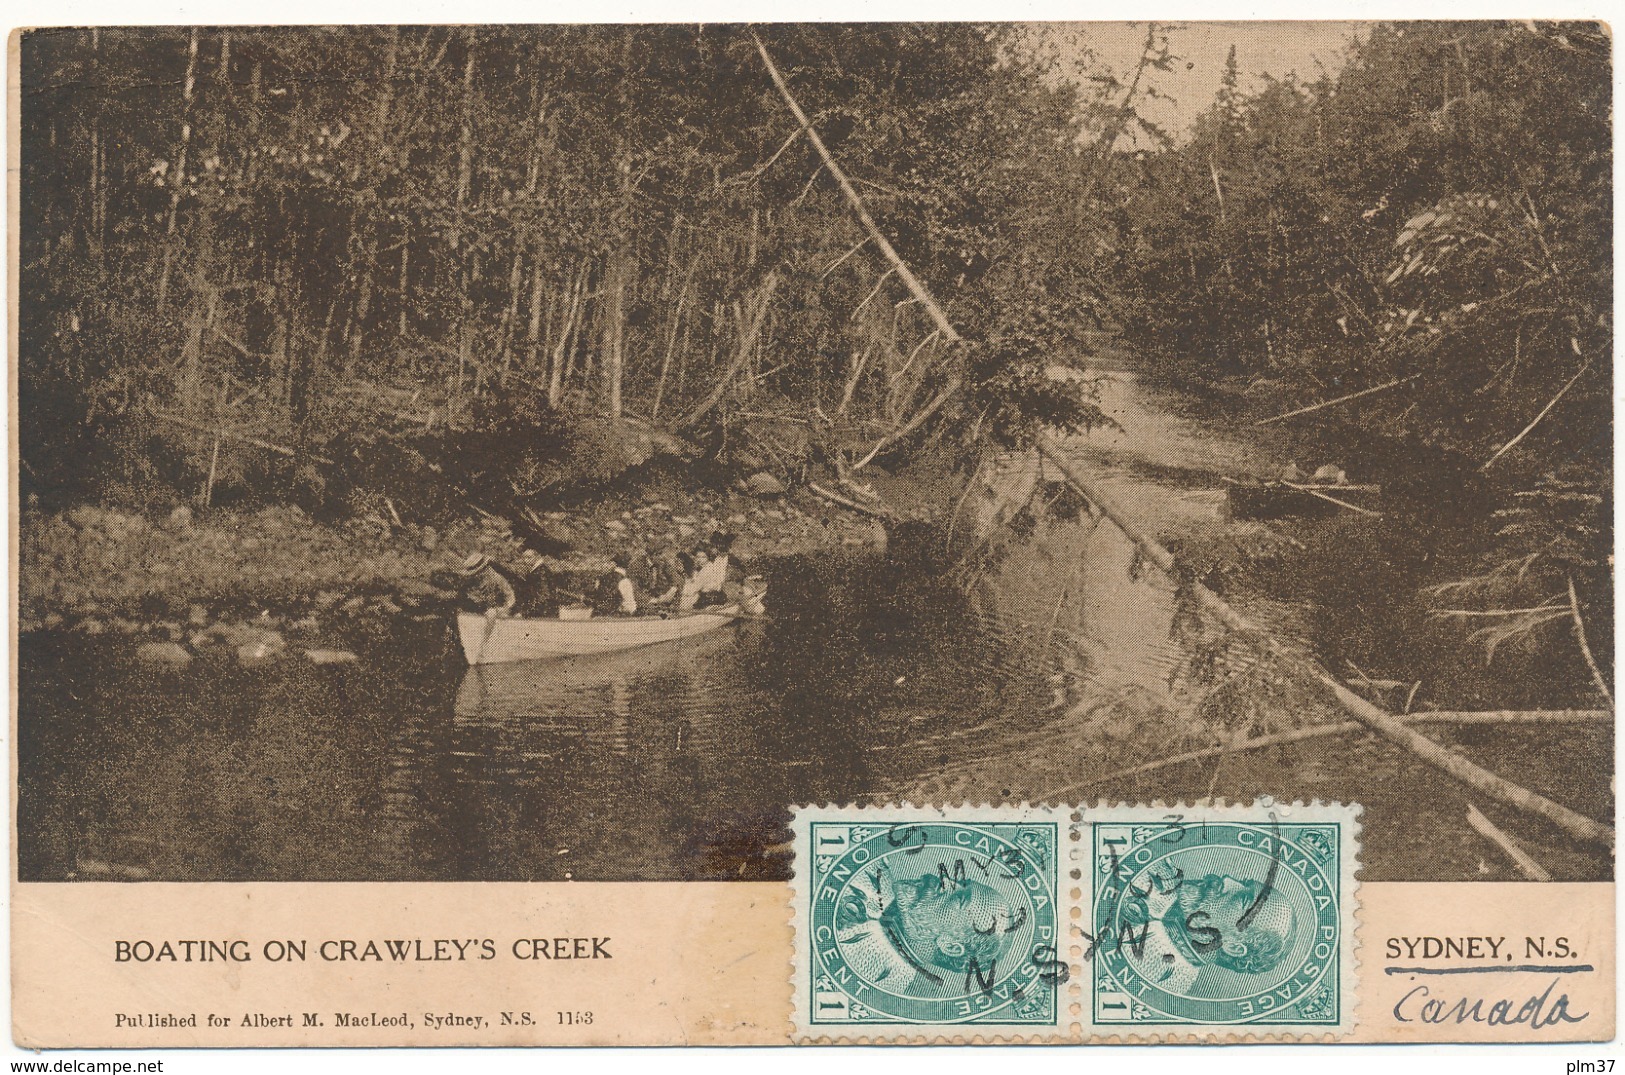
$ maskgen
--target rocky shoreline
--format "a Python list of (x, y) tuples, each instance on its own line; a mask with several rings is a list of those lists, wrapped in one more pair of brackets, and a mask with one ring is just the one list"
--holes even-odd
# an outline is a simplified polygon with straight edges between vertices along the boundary
[(456, 564), (472, 552), (484, 553), (500, 564), (518, 565), (529, 549), (556, 578), (591, 578), (608, 570), (616, 552), (667, 545), (691, 549), (717, 530), (735, 535), (734, 557), (746, 565), (834, 549), (884, 549), (887, 532), (876, 518), (829, 502), (804, 489), (744, 482), (727, 491), (663, 488), (642, 493), (618, 493), (570, 510), (533, 513), (519, 524), (491, 514), (438, 529), (374, 515), (331, 524), (314, 520), (294, 505), (201, 513), (179, 506), (164, 514), (88, 505), (52, 513), (25, 509), (19, 530), (18, 633), (67, 632), (82, 636), (123, 636), (133, 641), (137, 658), (158, 666), (183, 667), (199, 656), (229, 654), (246, 666), (298, 655), (317, 664), (349, 663), (357, 658), (346, 645), (359, 624), (403, 617), (426, 621), (447, 616), (458, 600)]

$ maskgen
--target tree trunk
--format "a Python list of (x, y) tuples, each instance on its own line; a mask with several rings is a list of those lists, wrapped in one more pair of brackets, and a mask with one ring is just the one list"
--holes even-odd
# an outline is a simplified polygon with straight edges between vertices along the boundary
[(388, 123), (394, 95), (394, 82), (397, 70), (400, 48), (401, 30), (398, 25), (391, 28), (390, 42), (385, 65), (385, 74), (376, 113), (376, 126), (379, 133), (380, 148), (384, 148), (383, 132), (388, 129)]
[(194, 301), (187, 318), (187, 332), (183, 352), (181, 381), (177, 388), (177, 401), (183, 412), (192, 413), (200, 400), (202, 380), (202, 360), (206, 330), (214, 315), (216, 298), (215, 292), (210, 288), (203, 299), (204, 306)]
[(471, 358), (472, 287), (478, 272), (478, 255), (471, 264), (462, 259), (462, 243), (466, 211), (472, 185), (473, 161), (473, 86), (476, 58), (476, 32), (469, 29), (466, 33), (467, 46), (463, 80), (455, 209), (449, 243), (455, 260), (463, 263), (458, 274), (460, 293), (458, 298), (459, 322), (457, 329), (457, 379), (448, 395), (447, 414), (448, 425), (455, 421), (457, 405)]
[(630, 77), (633, 30), (628, 27), (623, 30), (621, 74), (618, 93), (620, 117), (617, 162), (620, 201), (615, 216), (613, 237), (606, 268), (602, 356), (606, 413), (613, 421), (621, 416), (626, 326), (626, 291), (632, 270), (633, 212), (632, 154), (625, 126), (631, 120), (628, 81)]
[(749, 314), (745, 313), (746, 306), (737, 304), (739, 335), (735, 357), (720, 377), (710, 393), (679, 424), (678, 428), (690, 428), (713, 409), (724, 397), (734, 379), (750, 360), (778, 283), (777, 273), (770, 272), (749, 302)]
[(410, 239), (409, 235), (403, 235), (398, 289), (399, 301), (397, 332), (397, 343), (407, 337), (408, 331), (409, 277)]
[[(254, 106), (248, 110), (247, 125), (248, 140), (250, 144), (258, 145), (262, 126), (263, 88), (263, 61), (255, 60), (251, 68), (250, 81), (250, 99)], [(250, 154), (245, 165), (245, 185), (251, 188), (257, 180), (259, 173), (260, 154)]]
[(202, 496), (202, 507), (207, 510), (212, 504), (212, 496), (216, 480), (221, 444), (225, 434), (225, 417), (229, 388), (229, 378), (223, 377), (220, 382), (215, 411), (215, 422), (216, 428), (211, 450), (209, 466)]
[[(105, 228), (107, 199), (105, 176), (105, 151), (102, 143), (101, 130), (102, 104), (98, 101), (92, 118), (91, 133), (90, 205), (89, 247), (99, 278), (105, 274)], [(91, 42), (93, 54), (93, 76), (98, 82), (101, 77), (100, 30), (94, 27), (91, 31)]]
[(176, 254), (175, 235), (177, 231), (179, 208), (185, 188), (189, 149), (192, 138), (192, 105), (194, 96), (199, 39), (199, 31), (194, 27), (190, 34), (187, 63), (183, 86), (182, 130), (171, 181), (172, 190), (165, 231), (166, 238), (157, 298), (157, 308), (160, 315), (167, 308), (168, 292)]
[(272, 368), (279, 383), (278, 399), (285, 404), (289, 400), (291, 384), (290, 351), (293, 312), (288, 301), (286, 284), (279, 281), (276, 289), (275, 310), (276, 325), (273, 332), (272, 355)]
[(303, 347), (299, 348), (290, 393), (290, 410), (293, 424), (297, 428), (302, 426), (308, 416), (313, 391), (326, 366), (326, 359), (333, 322), (336, 315), (339, 299), (335, 298), (329, 305), (314, 349), (313, 358), (307, 360), (303, 357), (312, 351)]
[(961, 338), (935, 301), (878, 227), (855, 189), (800, 106), (758, 35), (752, 32), (752, 38), (769, 74), (792, 113), (807, 133), (810, 141), (844, 194), (848, 202), (884, 256), (912, 293), (920, 299), (945, 339), (952, 343), (959, 343)]
[(539, 357), (544, 301), (544, 284), (546, 277), (545, 269), (542, 263), (540, 246), (538, 242), (533, 262), (526, 340), (528, 368), (535, 374), (540, 368)]
[[(457, 330), (458, 346), (457, 352), (458, 362), (457, 380), (453, 396), (454, 401), (460, 396), (469, 367), (474, 364), (472, 356), (473, 346), (473, 325), (474, 321), (472, 291), (477, 284), (480, 268), (480, 257), (476, 252), (470, 260), (469, 265), (462, 278), (459, 325)], [(477, 396), (480, 386), (480, 373), (476, 367), (474, 391)]]
[(679, 331), (698, 261), (695, 257), (690, 262), (679, 290), (668, 327), (666, 343), (656, 389), (649, 415), (651, 421), (657, 420), (664, 396)]
[(367, 239), (364, 263), (361, 268), (356, 305), (349, 320), (347, 357), (344, 371), (346, 378), (352, 377), (362, 348), (366, 330), (366, 321), (369, 314), (376, 270), (376, 230)]
[(509, 304), (504, 311), (500, 327), (501, 343), (500, 384), (505, 386), (512, 355), (512, 345), (516, 330), (523, 291), (523, 269), (522, 246), (516, 238), (509, 277)]
[(626, 252), (618, 246), (611, 251), (606, 267), (605, 296), (602, 306), (602, 347), (601, 356), (604, 391), (605, 412), (611, 419), (619, 419), (622, 408), (621, 398), (624, 354), (626, 263)]
[(553, 351), (548, 392), (549, 406), (557, 409), (561, 403), (573, 363), (573, 341), (579, 325), (588, 276), (589, 266), (584, 261), (578, 267), (568, 290), (566, 310), (560, 328), (558, 340)]
[(455, 201), (456, 209), (450, 236), (450, 247), (456, 252), (461, 246), (465, 210), (472, 183), (473, 140), (472, 121), (472, 100), (476, 53), (474, 33), (471, 29), (468, 33), (467, 53), (463, 78), (458, 176)]
[[(369, 219), (363, 259), (359, 270), (360, 277), (356, 306), (348, 321), (347, 341), (348, 345), (345, 376), (352, 376), (364, 343), (377, 270), (378, 230), (376, 221)], [(401, 33), (399, 25), (391, 28), (383, 81), (375, 114), (375, 127), (380, 155), (387, 155), (390, 148), (386, 137), (394, 95), (394, 82), (398, 65)], [(377, 192), (375, 187), (371, 192), (375, 201)]]

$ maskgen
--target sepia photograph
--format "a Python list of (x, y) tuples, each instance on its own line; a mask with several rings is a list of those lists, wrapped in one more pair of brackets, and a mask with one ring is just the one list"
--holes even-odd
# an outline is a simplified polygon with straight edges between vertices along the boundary
[[(15, 34), (13, 441), (15, 876), (19, 882), (790, 882), (796, 806), (1357, 803), (1361, 882), (1612, 882), (1614, 795), (1612, 55), (1608, 27), (1591, 21), (229, 26), (49, 27)], [(1226, 859), (1208, 870), (1217, 902), (1260, 883)], [(1020, 884), (985, 898), (1013, 923)], [(917, 892), (927, 870), (871, 893)], [(879, 909), (859, 923), (888, 945)]]

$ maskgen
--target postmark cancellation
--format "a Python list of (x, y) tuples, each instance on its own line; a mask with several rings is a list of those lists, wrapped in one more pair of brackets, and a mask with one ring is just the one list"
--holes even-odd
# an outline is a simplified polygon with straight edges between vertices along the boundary
[(1015, 1040), (1320, 1038), (1347, 1034), (1355, 1022), (1358, 808), (1333, 804), (1277, 804), (1265, 799), (1252, 805), (1060, 807), (803, 807), (795, 813), (794, 1024), (799, 1040)]
[(802, 808), (795, 818), (795, 1024), (798, 1039), (867, 1040), (949, 1036), (1049, 1040), (1065, 1035), (1071, 1004), (1067, 930), (1072, 902), (1067, 866), (1068, 813), (1055, 808), (849, 808)]
[(1116, 807), (1090, 813), (1085, 825), (1086, 950), (1090, 1024), (1093, 1034), (1188, 1036), (1230, 1033), (1319, 1037), (1347, 1033), (1354, 1024), (1358, 831), (1357, 808), (1331, 804), (1279, 805), (1263, 802), (1249, 806), (1176, 808)]

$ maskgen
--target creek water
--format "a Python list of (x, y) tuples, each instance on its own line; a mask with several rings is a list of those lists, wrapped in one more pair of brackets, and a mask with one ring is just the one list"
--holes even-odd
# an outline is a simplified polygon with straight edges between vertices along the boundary
[[(1611, 877), (1612, 862), (1541, 823), (1489, 802), (1370, 734), (1325, 738), (1120, 776), (1121, 770), (1224, 739), (1344, 718), (1292, 674), (1225, 640), (1109, 522), (1049, 511), (956, 573), (907, 555), (837, 554), (772, 562), (771, 616), (684, 641), (602, 657), (466, 669), (445, 622), (405, 619), (354, 639), (358, 664), (316, 667), (294, 657), (252, 669), (212, 657), (175, 671), (137, 663), (127, 642), (46, 632), (22, 637), (19, 656), (19, 868), (23, 880), (633, 880), (786, 878), (787, 803), (994, 800), (1336, 799), (1364, 803), (1364, 877), (1370, 880), (1511, 879), (1512, 867), (1464, 822), (1469, 802), (1503, 825), (1560, 880)], [(1515, 652), (1486, 665), (1482, 649), (1427, 617), (1416, 591), (1470, 563), (1485, 526), (1472, 511), (1382, 520), (1350, 514), (1283, 524), (1233, 523), (1223, 512), (1225, 479), (1269, 475), (1296, 445), (1285, 430), (1248, 428), (1226, 403), (1147, 385), (1120, 369), (1103, 386), (1103, 404), (1119, 425), (1072, 439), (1070, 452), (1146, 528), (1186, 548), (1248, 549), (1254, 568), (1239, 582), (1216, 570), (1207, 580), (1267, 629), (1347, 676), (1420, 708), (1479, 709), (1592, 704), (1582, 673)], [(1595, 818), (1612, 817), (1612, 725), (1428, 726), (1429, 734), (1493, 770)], [(1002, 460), (1003, 489), (1031, 484), (1033, 457)]]

